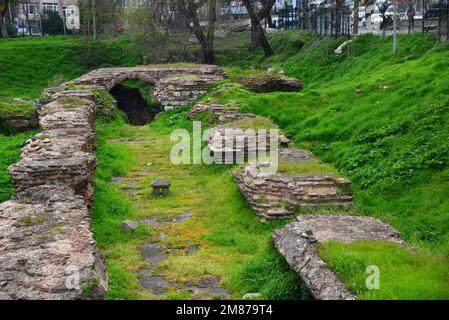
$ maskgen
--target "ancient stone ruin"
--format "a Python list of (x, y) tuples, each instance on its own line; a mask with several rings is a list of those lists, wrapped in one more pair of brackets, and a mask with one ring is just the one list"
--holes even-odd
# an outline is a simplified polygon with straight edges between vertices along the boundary
[[(166, 66), (147, 66), (131, 68), (116, 68), (96, 70), (71, 82), (45, 91), (44, 104), (39, 111), (39, 122), (42, 132), (29, 139), (23, 148), (20, 161), (9, 168), (17, 193), (10, 201), (0, 204), (0, 299), (101, 299), (107, 290), (107, 278), (104, 258), (96, 247), (91, 230), (91, 219), (89, 211), (94, 193), (93, 180), (97, 162), (94, 153), (95, 134), (93, 125), (99, 102), (93, 90), (109, 90), (125, 79), (138, 79), (153, 83), (157, 89), (156, 94), (161, 102), (168, 101), (166, 107), (180, 106), (203, 93), (210, 86), (224, 78), (224, 74), (218, 67), (206, 65), (188, 67)], [(192, 89), (189, 95), (181, 93)], [(174, 83), (168, 81), (176, 76)], [(177, 100), (169, 99), (177, 96)], [(187, 79), (184, 83), (180, 78)]]
[(53, 96), (54, 92), (64, 90), (69, 84), (81, 87), (86, 86), (92, 89), (108, 91), (125, 80), (140, 80), (148, 83), (154, 86), (152, 94), (152, 99), (163, 106), (165, 110), (186, 105), (194, 101), (202, 95), (213, 85), (220, 81), (225, 79), (226, 75), (220, 68), (212, 65), (193, 65), (189, 66), (167, 65), (151, 65), (147, 66), (143, 66), (124, 68), (109, 68), (97, 69), (81, 77), (63, 85), (59, 88), (51, 88), (46, 91), (47, 95)]
[(189, 113), (189, 119), (194, 120), (199, 114), (206, 113), (210, 114), (209, 122), (222, 122), (240, 120), (253, 118), (257, 117), (253, 114), (247, 113), (243, 113), (239, 112), (240, 107), (238, 106), (227, 105), (213, 104), (197, 104)]
[(236, 79), (245, 88), (249, 91), (257, 93), (282, 92), (296, 92), (302, 90), (302, 83), (298, 79), (294, 78), (285, 77), (284, 75), (276, 74), (260, 74), (262, 75), (240, 76)]
[[(351, 207), (353, 204), (352, 200), (351, 183), (348, 179), (337, 177), (333, 174), (309, 175), (295, 175), (287, 173), (277, 173), (273, 175), (266, 175), (263, 171), (265, 164), (261, 163), (259, 164), (251, 164), (244, 167), (235, 174), (235, 178), (240, 190), (249, 204), (262, 221), (281, 219), (288, 219), (293, 217), (299, 213), (309, 209), (342, 208)], [(314, 157), (309, 153), (301, 150), (293, 149), (280, 149), (280, 159), (291, 159), (292, 161), (305, 162), (309, 161)]]
[(399, 238), (399, 233), (389, 225), (370, 217), (352, 216), (339, 214), (337, 215), (302, 215), (297, 218), (297, 222), (292, 223), (279, 230), (275, 231), (272, 237), (276, 247), (291, 267), (302, 279), (312, 295), (315, 299), (332, 300), (352, 300), (357, 297), (348, 290), (317, 252), (317, 245), (330, 241), (337, 241), (345, 243), (351, 243), (364, 240), (369, 241), (384, 241), (396, 243), (404, 247), (409, 248), (407, 244)]

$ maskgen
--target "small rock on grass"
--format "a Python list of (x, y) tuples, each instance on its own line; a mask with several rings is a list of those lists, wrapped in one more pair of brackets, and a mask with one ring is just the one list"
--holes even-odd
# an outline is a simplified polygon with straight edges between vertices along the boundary
[(131, 220), (126, 220), (122, 222), (120, 226), (123, 230), (129, 231), (133, 231), (137, 229), (139, 226), (139, 224)]

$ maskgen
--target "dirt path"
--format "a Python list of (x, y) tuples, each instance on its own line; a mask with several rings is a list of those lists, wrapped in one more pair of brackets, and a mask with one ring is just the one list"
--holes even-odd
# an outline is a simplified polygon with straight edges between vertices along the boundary
[[(180, 261), (176, 268), (183, 268), (183, 260), (186, 268), (190, 267), (188, 260), (196, 260), (196, 256), (201, 257), (202, 253), (201, 242), (197, 240), (201, 233), (190, 235), (186, 232), (196, 224), (194, 206), (179, 206), (179, 196), (184, 197), (175, 190), (166, 198), (159, 198), (151, 195), (151, 181), (157, 176), (163, 176), (168, 160), (157, 152), (145, 152), (149, 145), (157, 142), (148, 137), (132, 137), (125, 139), (112, 140), (110, 143), (127, 145), (139, 158), (138, 162), (144, 165), (136, 167), (125, 176), (112, 178), (109, 183), (117, 188), (129, 199), (133, 202), (141, 218), (138, 223), (150, 229), (150, 237), (137, 249), (145, 265), (137, 271), (140, 291), (149, 293), (149, 297), (160, 299), (171, 298), (178, 296), (196, 300), (219, 299), (226, 299), (230, 297), (228, 290), (222, 285), (220, 277), (212, 274), (206, 268), (201, 272), (174, 272), (171, 265), (176, 261)], [(178, 167), (174, 175), (189, 175), (187, 167)], [(158, 204), (168, 205), (162, 209)], [(174, 190), (178, 184), (175, 182)]]

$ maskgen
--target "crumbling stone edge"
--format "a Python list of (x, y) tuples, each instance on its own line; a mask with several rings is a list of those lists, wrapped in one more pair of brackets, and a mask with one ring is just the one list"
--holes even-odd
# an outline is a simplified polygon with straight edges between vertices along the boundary
[[(9, 201), (0, 204), (0, 299), (66, 300), (71, 299), (102, 299), (107, 292), (108, 282), (105, 259), (97, 247), (91, 231), (92, 222), (90, 212), (94, 194), (93, 182), (97, 162), (94, 152), (95, 133), (94, 119), (102, 104), (94, 93), (98, 90), (108, 91), (114, 85), (126, 79), (139, 79), (161, 86), (157, 93), (170, 96), (165, 107), (176, 107), (199, 97), (212, 85), (224, 79), (225, 75), (219, 67), (208, 65), (201, 65), (189, 68), (172, 66), (146, 66), (130, 68), (116, 68), (96, 70), (60, 87), (47, 90), (42, 97), (44, 102), (39, 111), (39, 124), (42, 131), (28, 140), (22, 150), (20, 161), (8, 168), (16, 188), (16, 195)], [(188, 74), (184, 83), (181, 74)]]

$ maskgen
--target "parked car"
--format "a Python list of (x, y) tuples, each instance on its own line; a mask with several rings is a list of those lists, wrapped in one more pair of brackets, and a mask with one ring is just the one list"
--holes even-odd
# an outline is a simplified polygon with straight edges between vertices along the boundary
[(380, 26), (381, 22), (382, 24), (383, 19), (382, 15), (379, 13), (373, 13), (371, 16), (371, 22), (372, 24)]
[[(407, 13), (406, 15), (408, 5), (406, 3), (404, 7), (404, 5), (399, 5), (397, 10), (397, 14), (401, 21), (402, 20), (408, 20)], [(392, 5), (390, 6), (389, 6), (385, 13), (385, 16), (394, 16), (394, 6)]]

